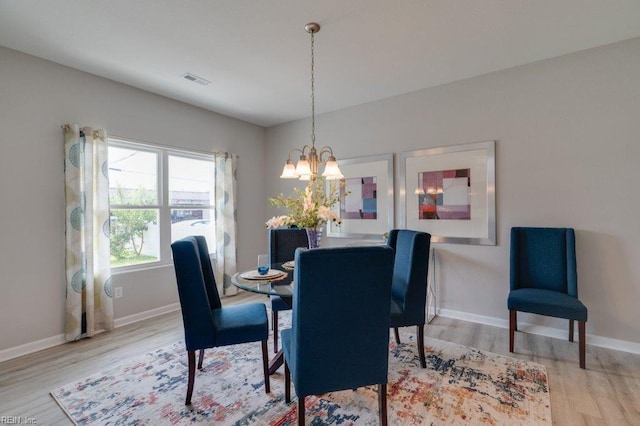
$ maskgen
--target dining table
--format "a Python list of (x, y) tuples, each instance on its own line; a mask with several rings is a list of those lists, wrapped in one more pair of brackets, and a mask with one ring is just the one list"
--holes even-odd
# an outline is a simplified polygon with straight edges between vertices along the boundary
[[(231, 277), (232, 284), (241, 289), (247, 291), (260, 294), (281, 296), (285, 301), (290, 300), (293, 295), (293, 260), (287, 262), (272, 264), (268, 272), (264, 276), (260, 276), (256, 270), (245, 271), (236, 273)], [(269, 375), (274, 373), (284, 364), (284, 354), (281, 347), (269, 363)]]

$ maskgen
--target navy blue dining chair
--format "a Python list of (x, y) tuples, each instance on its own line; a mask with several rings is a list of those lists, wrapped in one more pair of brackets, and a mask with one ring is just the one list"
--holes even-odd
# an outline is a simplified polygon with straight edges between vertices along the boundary
[[(269, 248), (270, 262), (272, 266), (279, 263), (290, 261), (294, 259), (295, 251), (298, 247), (308, 247), (308, 238), (306, 230), (302, 228), (279, 228), (277, 229), (270, 229), (269, 236)], [(292, 302), (291, 297), (272, 295), (270, 298), (272, 317), (272, 327), (274, 336), (273, 343), (273, 349), (274, 353), (278, 353), (278, 312), (283, 311), (290, 310), (292, 306)]]
[(574, 228), (553, 228), (513, 227), (511, 231), (510, 264), (510, 290), (507, 302), (510, 317), (509, 326), (510, 330), (509, 351), (514, 352), (515, 333), (517, 329), (517, 311), (565, 319), (569, 319), (569, 341), (574, 342), (574, 321), (578, 321), (579, 329), (579, 360), (580, 368), (585, 369), (586, 336), (585, 331), (588, 311), (586, 307), (578, 298), (577, 266)]
[(190, 406), (194, 386), (195, 372), (195, 351), (199, 349), (198, 369), (202, 369), (204, 349), (222, 346), (261, 341), (262, 352), (265, 392), (270, 393), (267, 340), (268, 336), (268, 321), (265, 304), (259, 303), (248, 303), (223, 307), (217, 290), (206, 241), (203, 236), (190, 236), (174, 242), (171, 246), (185, 333), (185, 342), (188, 358), (188, 384), (185, 404)]
[(393, 270), (393, 250), (386, 246), (367, 246), (300, 250), (296, 251), (294, 277), (292, 327), (281, 332), (285, 363), (285, 402), (291, 402), (290, 385), (293, 381), (298, 400), (298, 424), (305, 424), (305, 397), (377, 384), (380, 424), (387, 425), (386, 395), (389, 349), (389, 305), (391, 301), (391, 281)]
[(394, 249), (395, 255), (392, 284), (392, 294), (390, 320), (390, 325), (394, 330), (396, 343), (400, 345), (400, 338), (397, 327), (416, 326), (418, 351), (421, 367), (426, 369), (426, 363), (424, 343), (424, 328), (426, 321), (427, 278), (431, 235), (425, 232), (403, 229), (395, 229), (390, 231), (386, 244)]

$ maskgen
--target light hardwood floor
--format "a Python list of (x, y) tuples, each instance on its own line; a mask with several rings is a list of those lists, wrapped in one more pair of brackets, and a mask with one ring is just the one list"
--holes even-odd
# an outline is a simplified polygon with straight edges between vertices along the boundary
[[(508, 354), (508, 330), (489, 326), (440, 317), (436, 317), (425, 329), (426, 336), (432, 337), (497, 353), (534, 361), (547, 366), (553, 422), (558, 425), (640, 425), (640, 356), (587, 345), (586, 371), (578, 367), (578, 348), (577, 343), (517, 332), (515, 347), (517, 354)], [(182, 320), (179, 311), (127, 326), (78, 342), (63, 345), (15, 359), (0, 363), (0, 416), (21, 416), (36, 420), (38, 425), (70, 425), (70, 421), (48, 393), (53, 389), (119, 363), (124, 360), (170, 344), (183, 338)], [(266, 302), (265, 296), (244, 293), (224, 300), (225, 304), (253, 301)]]

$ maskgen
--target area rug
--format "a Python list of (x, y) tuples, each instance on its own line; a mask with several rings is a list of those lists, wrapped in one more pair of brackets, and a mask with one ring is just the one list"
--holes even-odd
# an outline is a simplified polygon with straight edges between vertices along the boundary
[[(206, 350), (204, 369), (196, 372), (192, 409), (184, 406), (187, 383), (187, 367), (184, 343), (177, 344), (149, 353), (55, 390), (50, 393), (73, 422), (79, 425), (182, 425), (191, 424), (242, 425), (293, 425), (296, 421), (296, 398), (289, 404), (284, 403), (284, 384), (283, 367), (271, 377), (271, 394), (264, 393), (260, 343), (238, 345)], [(414, 334), (401, 333), (402, 344), (398, 345), (391, 338), (388, 392), (388, 417), (390, 425), (445, 425), (458, 424), (517, 425), (537, 425), (552, 424), (546, 369), (541, 365), (425, 337), (427, 369), (420, 369)], [(306, 422), (313, 425), (378, 425), (377, 386), (310, 397), (306, 401)]]

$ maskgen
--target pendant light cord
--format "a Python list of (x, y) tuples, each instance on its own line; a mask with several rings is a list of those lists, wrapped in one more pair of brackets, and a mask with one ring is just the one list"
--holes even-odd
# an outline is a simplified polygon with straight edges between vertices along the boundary
[(315, 98), (314, 91), (315, 93), (314, 68), (314, 35), (315, 31), (311, 31), (311, 100), (312, 122), (312, 131), (311, 136), (312, 146), (315, 146)]

